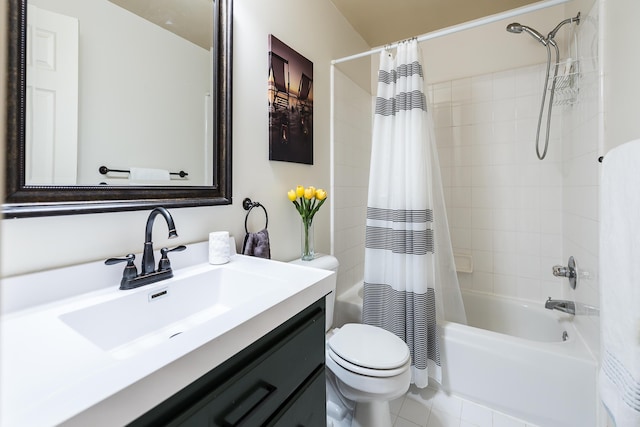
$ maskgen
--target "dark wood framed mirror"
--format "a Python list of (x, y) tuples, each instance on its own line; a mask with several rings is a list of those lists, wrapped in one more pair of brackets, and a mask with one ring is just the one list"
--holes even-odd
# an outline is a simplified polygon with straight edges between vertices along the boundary
[[(152, 185), (95, 183), (90, 185), (80, 183), (76, 185), (36, 184), (28, 182), (25, 177), (27, 156), (26, 152), (27, 88), (27, 0), (8, 0), (7, 74), (6, 161), (6, 184), (3, 212), (5, 218), (63, 215), (147, 209), (160, 205), (167, 207), (188, 207), (231, 204), (232, 176), (231, 106), (232, 94), (232, 21), (233, 0), (211, 0), (213, 4), (213, 38), (210, 53), (213, 63), (210, 74), (213, 78), (211, 89), (211, 119), (208, 134), (213, 138), (212, 151), (213, 161), (208, 163), (213, 170), (206, 172), (210, 175), (205, 181), (191, 185), (172, 185), (171, 181)], [(179, 150), (184, 141), (177, 141), (175, 149)], [(106, 165), (115, 169), (121, 165)]]

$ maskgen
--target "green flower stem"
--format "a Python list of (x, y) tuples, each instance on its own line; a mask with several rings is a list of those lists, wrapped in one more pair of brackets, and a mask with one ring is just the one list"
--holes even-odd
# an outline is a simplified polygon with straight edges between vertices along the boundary
[(306, 199), (303, 195), (296, 200), (292, 201), (302, 219), (304, 228), (304, 251), (303, 256), (309, 254), (310, 250), (310, 240), (309, 231), (314, 217), (320, 208), (324, 203), (326, 199), (320, 200), (314, 197), (310, 199)]
[(310, 238), (309, 233), (312, 222), (312, 219), (309, 218), (305, 219), (303, 217), (304, 235), (304, 243), (303, 258), (310, 254)]

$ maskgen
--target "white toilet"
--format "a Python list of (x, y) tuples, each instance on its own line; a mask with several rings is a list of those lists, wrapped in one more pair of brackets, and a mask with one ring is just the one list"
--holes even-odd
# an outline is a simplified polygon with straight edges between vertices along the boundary
[[(378, 327), (362, 324), (350, 323), (332, 330), (335, 288), (326, 298), (326, 322), (327, 340), (326, 349), (328, 426), (337, 426), (350, 425), (360, 427), (391, 427), (389, 401), (402, 396), (409, 388), (411, 376), (410, 369), (410, 354), (407, 345), (394, 334)], [(313, 261), (294, 260), (292, 263), (315, 268), (337, 271), (339, 264), (337, 259), (332, 256), (318, 254)], [(353, 406), (355, 401), (354, 415), (348, 414)]]

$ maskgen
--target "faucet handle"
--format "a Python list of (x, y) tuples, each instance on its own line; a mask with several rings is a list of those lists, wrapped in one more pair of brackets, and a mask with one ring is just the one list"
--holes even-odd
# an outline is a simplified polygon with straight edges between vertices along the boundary
[(122, 283), (137, 277), (137, 269), (134, 263), (135, 258), (135, 254), (129, 254), (122, 258), (110, 258), (105, 261), (105, 265), (111, 265), (123, 262), (128, 262), (124, 269), (123, 274)]
[(177, 252), (182, 251), (186, 249), (186, 245), (182, 245), (169, 249), (165, 247), (160, 250), (161, 254), (161, 258), (158, 265), (158, 271), (163, 271), (171, 269), (170, 261), (168, 257), (168, 252)]
[(565, 277), (569, 279), (569, 282), (572, 289), (576, 288), (578, 278), (577, 265), (575, 260), (573, 256), (571, 256), (568, 262), (568, 266), (556, 265), (552, 267), (552, 272), (554, 276), (559, 277)]

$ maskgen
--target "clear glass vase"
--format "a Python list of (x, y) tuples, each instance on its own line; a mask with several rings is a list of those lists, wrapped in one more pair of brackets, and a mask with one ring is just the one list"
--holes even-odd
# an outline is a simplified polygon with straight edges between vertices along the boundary
[(315, 255), (314, 248), (314, 229), (313, 220), (311, 219), (306, 220), (302, 218), (301, 225), (302, 223), (301, 232), (301, 259), (306, 261), (313, 260)]

